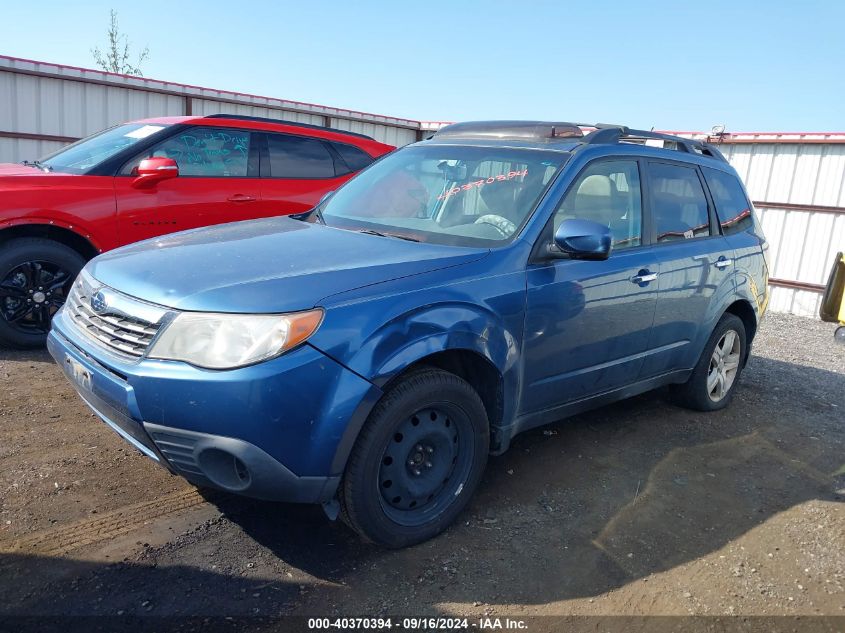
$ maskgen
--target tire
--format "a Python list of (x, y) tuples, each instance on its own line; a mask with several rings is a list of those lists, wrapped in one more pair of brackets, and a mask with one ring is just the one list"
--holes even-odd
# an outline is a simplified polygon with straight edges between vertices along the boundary
[(44, 346), (52, 317), (63, 303), (74, 280), (86, 261), (78, 252), (58, 242), (41, 238), (14, 238), (0, 245), (0, 345), (21, 348), (36, 348)]
[(389, 389), (372, 411), (352, 450), (339, 491), (342, 519), (365, 540), (391, 548), (406, 547), (432, 538), (447, 528), (464, 508), (481, 480), (489, 452), (489, 423), (481, 398), (468, 383), (456, 375), (436, 369), (422, 369), (409, 374)]
[[(687, 382), (673, 387), (673, 398), (679, 406), (701, 411), (714, 411), (726, 407), (731, 401), (742, 372), (747, 352), (747, 344), (745, 326), (741, 319), (735, 315), (726, 312), (717, 324), (704, 348), (700, 358)], [(716, 353), (717, 345), (721, 351), (719, 356), (724, 358), (720, 366)]]

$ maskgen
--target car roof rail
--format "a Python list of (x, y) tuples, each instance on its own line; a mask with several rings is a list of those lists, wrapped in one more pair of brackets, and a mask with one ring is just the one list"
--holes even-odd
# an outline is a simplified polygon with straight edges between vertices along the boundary
[(509, 120), (493, 120), (489, 121), (473, 121), (454, 123), (446, 126), (435, 132), (431, 137), (436, 139), (451, 138), (505, 140), (545, 140), (550, 141), (568, 139), (581, 139), (584, 135), (579, 125), (574, 123), (564, 122)]
[(200, 118), (215, 119), (225, 119), (251, 121), (284, 125), (289, 126), (326, 131), (351, 136), (362, 138), (369, 140), (375, 140), (373, 137), (358, 133), (330, 127), (272, 118), (232, 114), (222, 114), (216, 114), (206, 115)]
[(648, 140), (661, 140), (670, 142), (675, 144), (675, 149), (679, 151), (711, 157), (724, 162), (728, 162), (722, 153), (713, 145), (697, 140), (651, 131), (638, 130), (619, 125), (599, 124), (594, 124), (595, 131), (588, 133), (583, 140), (583, 144), (614, 144), (622, 142), (629, 143), (635, 143)]

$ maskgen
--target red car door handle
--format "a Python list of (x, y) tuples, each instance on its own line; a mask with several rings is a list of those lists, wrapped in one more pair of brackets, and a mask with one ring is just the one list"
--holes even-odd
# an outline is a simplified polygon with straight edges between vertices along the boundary
[(228, 201), (235, 202), (251, 202), (256, 200), (255, 197), (243, 194), (236, 194), (227, 198)]

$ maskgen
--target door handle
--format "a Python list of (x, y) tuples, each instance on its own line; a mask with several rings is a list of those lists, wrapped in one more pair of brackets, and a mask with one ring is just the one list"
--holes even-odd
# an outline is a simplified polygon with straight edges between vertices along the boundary
[(714, 266), (720, 269), (723, 269), (732, 264), (733, 260), (729, 258), (726, 258), (722, 256), (714, 263)]
[(228, 201), (233, 202), (251, 202), (257, 199), (255, 197), (243, 194), (236, 194), (227, 198)]
[(659, 273), (653, 273), (647, 270), (643, 270), (629, 280), (633, 283), (638, 284), (648, 283), (657, 279)]

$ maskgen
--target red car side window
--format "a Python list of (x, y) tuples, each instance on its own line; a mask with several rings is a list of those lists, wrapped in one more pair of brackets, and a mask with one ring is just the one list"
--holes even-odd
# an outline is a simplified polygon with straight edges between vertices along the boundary
[(273, 134), (267, 134), (270, 168), (270, 178), (296, 178), (301, 179), (334, 178), (336, 174), (333, 158), (325, 144), (319, 140), (291, 135)]
[(179, 167), (180, 176), (211, 177), (247, 177), (249, 170), (249, 156), (251, 132), (244, 130), (198, 126), (180, 132), (156, 145), (131, 161), (121, 169), (121, 175), (132, 175), (142, 159), (153, 157), (165, 157), (174, 159)]

